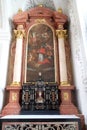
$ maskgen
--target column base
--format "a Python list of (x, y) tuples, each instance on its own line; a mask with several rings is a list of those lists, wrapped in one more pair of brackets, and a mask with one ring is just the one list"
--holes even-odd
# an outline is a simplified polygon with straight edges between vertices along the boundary
[(75, 115), (79, 113), (77, 107), (73, 104), (72, 99), (72, 90), (74, 90), (74, 86), (72, 85), (68, 86), (60, 86), (59, 88), (61, 92), (61, 99), (60, 110), (60, 114), (72, 114), (70, 115), (74, 114)]
[(21, 108), (19, 102), (20, 93), (21, 87), (19, 86), (7, 86), (6, 89), (7, 90), (9, 91), (9, 100), (8, 104), (4, 107), (1, 114), (3, 115), (1, 116), (10, 115), (15, 115), (20, 113)]
[(69, 104), (63, 104), (65, 105), (61, 104), (59, 108), (60, 112), (60, 114), (67, 115), (73, 115), (74, 113), (74, 115), (78, 114), (78, 111), (77, 108), (72, 104), (67, 105)]
[(18, 115), (20, 112), (21, 108), (19, 104), (17, 103), (8, 103), (4, 108), (2, 111), (1, 115), (3, 116), (8, 115)]

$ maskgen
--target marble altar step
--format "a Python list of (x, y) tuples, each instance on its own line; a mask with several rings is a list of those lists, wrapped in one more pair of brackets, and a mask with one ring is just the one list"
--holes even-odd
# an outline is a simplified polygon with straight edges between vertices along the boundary
[(1, 118), (0, 119), (0, 130), (81, 130), (80, 118), (76, 116), (72, 115), (37, 115), (39, 116), (35, 115), (7, 115), (9, 116), (5, 116)]

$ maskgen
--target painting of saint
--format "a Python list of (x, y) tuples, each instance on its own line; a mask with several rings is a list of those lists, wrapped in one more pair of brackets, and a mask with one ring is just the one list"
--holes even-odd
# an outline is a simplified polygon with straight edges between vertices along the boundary
[(55, 76), (54, 71), (55, 73), (54, 62), (54, 50), (53, 37), (53, 33), (52, 29), (48, 26), (44, 24), (38, 24), (34, 26), (30, 29), (28, 36), (27, 53), (27, 65), (26, 69), (27, 67), (26, 74), (26, 82), (33, 82), (38, 80), (38, 74), (41, 73), (43, 80), (47, 82), (53, 82), (55, 80)]

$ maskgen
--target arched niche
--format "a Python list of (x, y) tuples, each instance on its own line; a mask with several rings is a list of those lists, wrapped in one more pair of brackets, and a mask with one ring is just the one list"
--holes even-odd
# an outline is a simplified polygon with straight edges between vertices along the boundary
[(31, 26), (28, 31), (27, 38), (26, 50), (25, 67), (25, 81), (23, 82), (34, 82), (38, 80), (38, 75), (41, 74), (44, 81), (47, 82), (56, 82), (59, 80), (57, 79), (58, 75), (56, 78), (56, 73), (54, 73), (58, 71), (58, 69), (56, 67), (57, 62), (56, 62), (58, 57), (56, 56), (57, 48), (57, 43), (55, 37), (55, 32), (54, 28), (49, 25), (45, 22), (40, 22), (42, 23), (38, 23)]

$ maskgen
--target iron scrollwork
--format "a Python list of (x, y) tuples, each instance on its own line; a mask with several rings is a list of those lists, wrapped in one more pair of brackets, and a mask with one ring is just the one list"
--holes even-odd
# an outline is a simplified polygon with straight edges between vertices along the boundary
[(33, 123), (29, 123), (23, 122), (25, 123), (21, 123), (17, 124), (19, 123), (15, 124), (17, 123), (12, 124), (4, 125), (4, 130), (79, 130), (78, 127), (78, 123), (76, 122), (72, 122), (70, 123), (71, 122), (66, 123), (68, 122), (64, 123), (66, 122), (60, 123), (58, 122), (54, 123), (50, 122), (52, 123), (40, 123), (42, 124), (38, 123), (35, 123), (31, 124)]

